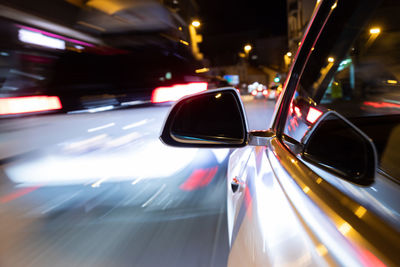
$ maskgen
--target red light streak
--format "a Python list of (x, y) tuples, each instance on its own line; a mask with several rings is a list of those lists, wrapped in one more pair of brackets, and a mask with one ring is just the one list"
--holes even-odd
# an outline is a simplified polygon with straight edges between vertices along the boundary
[(154, 90), (152, 94), (151, 102), (154, 103), (160, 103), (167, 102), (176, 101), (185, 96), (201, 92), (206, 90), (208, 85), (206, 82), (195, 82), (197, 83), (179, 84), (167, 87), (159, 87)]
[(57, 96), (29, 96), (25, 97), (18, 97), (4, 98), (0, 98), (0, 115), (6, 115), (27, 113), (44, 111), (57, 110), (62, 108), (61, 102)]

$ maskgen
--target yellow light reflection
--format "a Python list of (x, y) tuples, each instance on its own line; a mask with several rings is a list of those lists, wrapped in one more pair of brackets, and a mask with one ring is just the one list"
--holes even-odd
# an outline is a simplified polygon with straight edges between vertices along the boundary
[(381, 29), (377, 27), (375, 28), (371, 28), (369, 32), (371, 33), (369, 34), (380, 34), (381, 30)]
[(186, 41), (182, 40), (180, 40), (180, 44), (181, 43), (188, 46), (190, 44)]
[(203, 68), (195, 70), (196, 73), (204, 73), (209, 71), (209, 68)]
[(387, 80), (387, 83), (390, 84), (396, 84), (399, 82), (396, 80)]
[(327, 249), (324, 245), (320, 244), (316, 247), (316, 249), (317, 251), (320, 256), (322, 256), (326, 255), (328, 251)]
[(286, 56), (287, 55), (289, 57), (293, 56), (292, 55), (292, 53), (291, 52), (287, 52)]
[(332, 10), (336, 8), (337, 6), (337, 2), (335, 2), (334, 6), (333, 4), (331, 8)]
[(311, 189), (307, 186), (306, 185), (303, 189), (303, 191), (307, 194), (310, 190)]
[(316, 181), (318, 185), (319, 184), (323, 181), (322, 178), (318, 178)]
[(361, 206), (355, 211), (355, 215), (360, 218), (364, 216), (363, 215), (366, 213), (367, 210), (363, 207)]
[(347, 235), (352, 228), (347, 222), (344, 222), (340, 227), (339, 225), (339, 230), (343, 235)]
[(223, 95), (220, 93), (219, 93), (215, 96), (215, 98), (219, 98)]
[(328, 62), (332, 63), (336, 60), (332, 57), (329, 57), (328, 60)]

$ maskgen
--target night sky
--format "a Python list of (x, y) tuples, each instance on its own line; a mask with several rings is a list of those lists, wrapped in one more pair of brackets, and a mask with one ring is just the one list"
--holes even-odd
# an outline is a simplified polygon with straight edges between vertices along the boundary
[(252, 43), (255, 39), (282, 35), (286, 35), (287, 29), (286, 6), (286, 0), (247, 0), (241, 1), (233, 0), (196, 0), (200, 8), (200, 12), (199, 17), (202, 23), (199, 33), (203, 35), (203, 42), (200, 47), (205, 56), (213, 61), (222, 57), (235, 57), (239, 51), (241, 51), (246, 43)]

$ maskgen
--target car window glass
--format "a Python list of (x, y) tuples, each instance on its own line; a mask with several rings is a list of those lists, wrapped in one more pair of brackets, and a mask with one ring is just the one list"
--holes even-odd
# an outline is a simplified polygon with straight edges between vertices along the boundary
[(395, 164), (400, 160), (397, 152), (400, 148), (400, 52), (398, 48), (400, 43), (400, 28), (399, 17), (400, 1), (385, 0), (387, 1), (353, 1), (349, 3), (340, 0), (335, 7), (324, 29), (314, 47), (310, 52), (310, 56), (290, 106), (284, 133), (300, 142), (304, 136), (323, 113), (330, 109), (338, 112), (347, 118), (369, 136), (373, 141), (377, 149), (380, 169), (395, 178), (400, 178), (400, 167)]

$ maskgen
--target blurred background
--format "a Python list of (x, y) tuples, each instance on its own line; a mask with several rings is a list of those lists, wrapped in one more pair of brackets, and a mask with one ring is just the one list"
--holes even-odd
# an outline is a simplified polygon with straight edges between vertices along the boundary
[(252, 2), (238, 1), (180, 0), (43, 0), (33, 1), (0, 1), (0, 237), (0, 266), (225, 266), (229, 252), (226, 225), (226, 166), (230, 149), (178, 149), (163, 145), (158, 138), (164, 120), (171, 105), (182, 96), (220, 87), (236, 87), (244, 101), (251, 129), (267, 129), (284, 80), (316, 1), (299, 0)]

